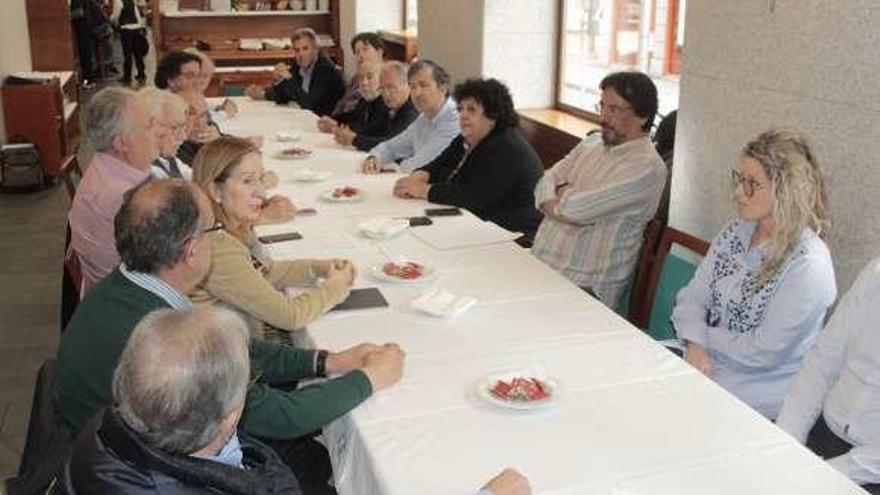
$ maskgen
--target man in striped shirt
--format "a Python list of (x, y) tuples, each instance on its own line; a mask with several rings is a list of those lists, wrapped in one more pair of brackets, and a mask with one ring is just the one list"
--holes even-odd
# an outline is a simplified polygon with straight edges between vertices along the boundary
[(649, 77), (639, 72), (619, 72), (608, 75), (600, 84), (601, 98), (597, 107), (602, 127), (601, 135), (590, 135), (544, 174), (535, 191), (536, 206), (546, 215), (537, 232), (532, 251), (534, 255), (601, 300), (610, 307), (616, 308), (620, 297), (633, 272), (645, 225), (655, 214), (664, 188), (667, 172), (648, 135), (657, 110), (657, 90)]

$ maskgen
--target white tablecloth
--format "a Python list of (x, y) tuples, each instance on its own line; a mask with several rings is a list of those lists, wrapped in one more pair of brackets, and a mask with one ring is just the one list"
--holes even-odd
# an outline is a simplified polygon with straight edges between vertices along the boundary
[[(436, 226), (412, 228), (393, 240), (368, 240), (357, 231), (357, 224), (373, 215), (420, 216), (428, 203), (394, 198), (389, 194), (396, 175), (367, 176), (356, 173), (364, 154), (336, 145), (329, 136), (317, 133), (313, 114), (262, 102), (239, 101), (242, 115), (222, 124), (229, 133), (266, 136), (265, 164), (283, 179), (276, 193), (288, 195), (297, 206), (314, 206), (319, 214), (282, 225), (262, 227), (262, 234), (298, 230), (304, 239), (270, 246), (274, 257), (349, 257), (359, 269), (357, 287), (379, 286), (391, 304), (387, 309), (325, 315), (297, 337), (304, 344), (337, 351), (364, 341), (398, 343), (407, 351), (406, 370), (401, 383), (374, 396), (345, 417), (324, 429), (340, 494), (445, 495), (473, 493), (491, 476), (509, 465), (528, 475), (536, 494), (696, 495), (723, 494), (840, 494), (863, 492), (780, 430), (513, 243), (496, 241), (456, 248), (456, 232), (463, 223), (476, 230), (486, 227), (477, 217), (435, 218)], [(476, 395), (476, 383), (487, 374), (539, 365), (561, 385), (555, 406), (545, 410), (525, 412), (497, 408)], [(478, 299), (478, 306), (448, 321), (419, 313), (408, 306), (413, 299), (435, 287)], [(375, 280), (369, 268), (398, 256), (416, 260), (436, 269), (433, 276), (418, 286), (394, 285)], [(309, 159), (294, 161), (276, 161), (271, 155), (289, 144), (273, 141), (276, 131), (302, 131), (301, 145), (316, 151)], [(361, 188), (367, 197), (360, 203), (336, 204), (317, 199), (324, 190), (345, 185)], [(332, 178), (320, 183), (294, 183), (291, 176), (298, 167), (333, 172)], [(446, 228), (448, 245), (438, 250), (430, 232)]]

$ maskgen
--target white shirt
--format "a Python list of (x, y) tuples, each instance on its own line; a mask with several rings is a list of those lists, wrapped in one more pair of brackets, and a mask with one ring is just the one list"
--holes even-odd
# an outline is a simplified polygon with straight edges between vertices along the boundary
[[(159, 156), (156, 160), (165, 164), (165, 168), (157, 166), (155, 163), (151, 166), (151, 172), (154, 178), (159, 179), (164, 179), (169, 177), (166, 169), (168, 166), (168, 159)], [(193, 176), (192, 168), (182, 160), (175, 157), (176, 164), (181, 173), (183, 179), (188, 180), (192, 180), (192, 174)]]
[(880, 258), (876, 258), (864, 269), (842, 300), (814, 346), (804, 358), (803, 364), (784, 402), (776, 423), (803, 444), (821, 412), (832, 432), (855, 447), (847, 453), (829, 460), (832, 466), (859, 484), (880, 483), (880, 327)]

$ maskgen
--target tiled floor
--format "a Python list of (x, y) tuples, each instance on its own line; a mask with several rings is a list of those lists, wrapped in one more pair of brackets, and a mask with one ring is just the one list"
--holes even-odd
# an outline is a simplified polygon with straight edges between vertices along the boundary
[(0, 422), (0, 476), (4, 479), (16, 473), (25, 437), (36, 372), (44, 360), (55, 355), (59, 332), (60, 280), (65, 218), (69, 203), (64, 187), (58, 185), (45, 191), (25, 194), (0, 194)]

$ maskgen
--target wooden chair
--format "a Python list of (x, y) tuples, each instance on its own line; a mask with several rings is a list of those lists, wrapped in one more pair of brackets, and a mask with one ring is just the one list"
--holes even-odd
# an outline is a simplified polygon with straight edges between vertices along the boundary
[[(632, 308), (630, 320), (633, 324), (650, 333), (656, 338), (668, 338), (671, 325), (668, 321), (678, 292), (690, 279), (696, 269), (696, 265), (676, 256), (669, 257), (673, 245), (678, 245), (700, 256), (705, 256), (710, 246), (708, 242), (686, 233), (667, 226), (662, 231), (647, 277), (639, 280), (642, 285), (635, 288), (634, 292), (637, 299)], [(675, 264), (670, 263), (671, 259), (675, 260)]]
[(633, 324), (641, 328), (642, 317), (639, 313), (639, 308), (643, 305), (642, 301), (646, 290), (650, 270), (656, 254), (656, 249), (665, 225), (661, 220), (654, 218), (648, 222), (643, 232), (643, 240), (640, 248), (634, 273), (629, 288), (628, 297), (622, 298), (619, 313), (627, 318)]
[(77, 154), (75, 151), (63, 161), (60, 170), (60, 177), (64, 183), (69, 197), (72, 203), (79, 182), (82, 177), (82, 173), (78, 163)]
[(82, 296), (83, 278), (79, 261), (77, 254), (70, 243), (71, 234), (69, 224), (66, 230), (66, 236), (64, 246), (64, 255), (62, 271), (60, 331), (63, 332), (74, 312)]

